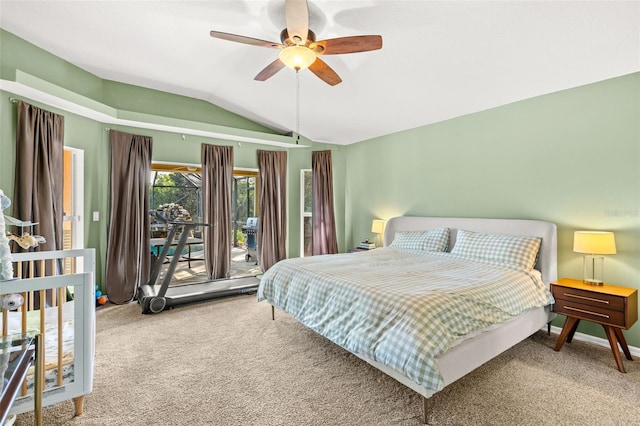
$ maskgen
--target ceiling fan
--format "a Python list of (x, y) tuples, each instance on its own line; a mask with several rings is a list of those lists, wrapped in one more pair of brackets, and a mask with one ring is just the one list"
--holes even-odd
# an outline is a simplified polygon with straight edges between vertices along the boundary
[(342, 37), (317, 41), (314, 32), (308, 28), (309, 22), (308, 5), (306, 0), (286, 0), (285, 7), (286, 28), (280, 34), (281, 43), (274, 42), (217, 31), (209, 32), (212, 37), (240, 43), (276, 49), (280, 50), (279, 57), (256, 75), (255, 80), (264, 81), (271, 77), (286, 66), (297, 71), (307, 68), (326, 83), (332, 86), (339, 84), (342, 80), (332, 68), (319, 58), (319, 55), (344, 54), (376, 50), (382, 48), (382, 37), (378, 35), (367, 35)]

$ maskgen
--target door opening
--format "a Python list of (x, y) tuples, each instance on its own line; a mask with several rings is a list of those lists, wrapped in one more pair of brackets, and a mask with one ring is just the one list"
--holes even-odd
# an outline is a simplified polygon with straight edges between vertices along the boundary
[[(234, 170), (232, 186), (231, 249), (231, 265), (230, 278), (237, 278), (255, 276), (261, 273), (256, 256), (256, 235), (247, 225), (252, 223), (250, 219), (257, 217), (257, 172), (252, 170)], [(171, 209), (181, 211), (195, 222), (202, 222), (202, 181), (201, 168), (197, 166), (162, 163), (153, 163), (150, 179), (150, 207), (151, 211)], [(207, 280), (204, 262), (204, 246), (200, 229), (196, 228), (188, 239), (182, 255), (182, 260), (178, 265), (171, 285), (175, 285)], [(151, 231), (151, 241), (152, 251), (155, 256), (159, 255), (168, 235), (166, 224), (152, 218)]]
[[(63, 180), (63, 250), (84, 248), (84, 151), (80, 149), (64, 147)], [(75, 258), (68, 258), (64, 263), (65, 274), (77, 273), (80, 272), (81, 264), (75, 264)]]

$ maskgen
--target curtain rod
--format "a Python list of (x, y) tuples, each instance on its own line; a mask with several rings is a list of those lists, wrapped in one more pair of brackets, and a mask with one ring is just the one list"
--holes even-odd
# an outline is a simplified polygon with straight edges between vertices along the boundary
[[(9, 102), (14, 103), (18, 103), (19, 101), (19, 99), (12, 97), (10, 97), (9, 100)], [(111, 130), (109, 127), (105, 127), (104, 130), (108, 132)]]

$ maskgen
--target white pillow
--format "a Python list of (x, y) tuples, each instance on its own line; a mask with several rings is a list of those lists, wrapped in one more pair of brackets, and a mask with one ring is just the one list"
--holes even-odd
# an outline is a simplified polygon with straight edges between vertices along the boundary
[(541, 242), (541, 238), (496, 234), (479, 233), (460, 229), (457, 233), (456, 241), (455, 245), (451, 251), (451, 254), (474, 260), (481, 260), (493, 262), (509, 266), (513, 266), (527, 270), (532, 270), (535, 265)]
[(438, 228), (433, 230), (422, 231), (396, 232), (390, 247), (413, 253), (436, 252), (443, 252), (447, 250), (449, 239), (449, 228)]

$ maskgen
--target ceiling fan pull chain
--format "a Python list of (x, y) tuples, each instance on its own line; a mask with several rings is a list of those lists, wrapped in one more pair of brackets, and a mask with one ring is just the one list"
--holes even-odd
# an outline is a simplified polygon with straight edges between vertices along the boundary
[(300, 136), (300, 72), (296, 70), (296, 144), (300, 143), (299, 142)]

